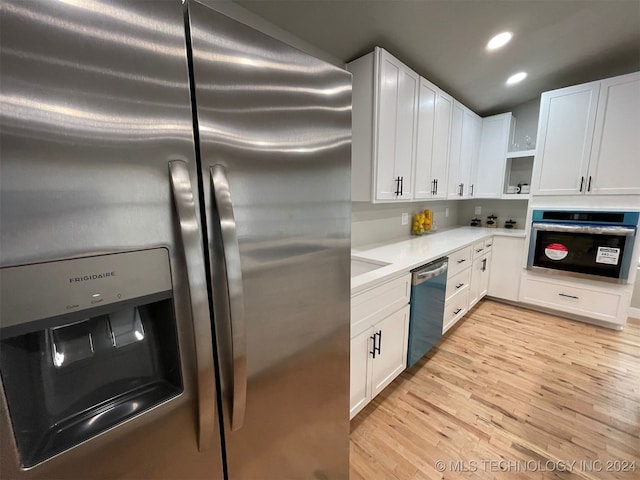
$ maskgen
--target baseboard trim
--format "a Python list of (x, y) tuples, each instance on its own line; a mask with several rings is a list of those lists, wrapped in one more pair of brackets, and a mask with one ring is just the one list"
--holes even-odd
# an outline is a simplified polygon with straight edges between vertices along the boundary
[(630, 307), (629, 306), (628, 313), (628, 317), (634, 318), (636, 319), (640, 319), (640, 308)]

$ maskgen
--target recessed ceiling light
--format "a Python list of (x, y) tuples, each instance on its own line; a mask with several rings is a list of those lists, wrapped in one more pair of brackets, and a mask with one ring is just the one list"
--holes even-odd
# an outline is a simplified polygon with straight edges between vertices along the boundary
[(505, 45), (510, 41), (513, 36), (511, 32), (503, 32), (496, 35), (492, 38), (490, 40), (487, 44), (486, 48), (489, 50), (494, 50), (499, 48)]
[(506, 82), (507, 85), (512, 85), (520, 82), (526, 78), (527, 74), (526, 72), (519, 72), (509, 77)]

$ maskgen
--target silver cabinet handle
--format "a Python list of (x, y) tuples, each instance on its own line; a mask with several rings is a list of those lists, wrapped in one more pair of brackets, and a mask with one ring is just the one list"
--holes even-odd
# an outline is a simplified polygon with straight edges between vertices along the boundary
[(192, 190), (188, 167), (184, 161), (177, 160), (169, 162), (171, 188), (181, 236), (186, 269), (195, 344), (198, 392), (199, 450), (203, 451), (208, 448), (217, 429), (216, 409), (215, 376), (213, 358), (213, 349), (210, 318), (208, 303), (203, 248), (196, 210), (195, 198)]
[[(226, 317), (231, 330), (232, 384), (231, 417), (231, 430), (235, 431), (243, 426), (246, 406), (247, 380), (246, 333), (242, 277), (239, 246), (229, 183), (225, 169), (222, 165), (217, 164), (210, 168), (210, 173), (215, 206), (213, 214), (214, 220), (219, 222), (222, 251), (222, 259), (217, 255), (211, 255), (212, 271), (213, 295), (216, 308), (215, 313), (218, 318)], [(224, 308), (218, 309), (218, 304)]]
[(465, 259), (461, 259), (456, 261), (458, 262), (456, 263), (460, 264), (465, 262), (467, 260)]

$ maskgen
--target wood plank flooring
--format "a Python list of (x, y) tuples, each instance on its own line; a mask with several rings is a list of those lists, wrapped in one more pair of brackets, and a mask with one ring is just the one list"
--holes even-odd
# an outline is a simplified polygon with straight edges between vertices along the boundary
[(418, 364), (404, 372), (351, 421), (351, 480), (394, 479), (544, 479), (548, 478), (619, 479), (630, 480), (640, 478), (640, 325), (636, 322), (627, 325), (622, 333), (545, 314), (485, 300), (474, 309)]

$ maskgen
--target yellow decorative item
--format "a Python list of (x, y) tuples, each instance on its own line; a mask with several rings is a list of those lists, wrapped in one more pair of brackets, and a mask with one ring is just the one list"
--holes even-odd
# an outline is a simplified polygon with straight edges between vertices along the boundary
[(423, 211), (413, 215), (413, 220), (411, 229), (411, 233), (415, 235), (422, 235), (427, 231), (431, 230), (433, 223), (433, 214), (428, 208)]

